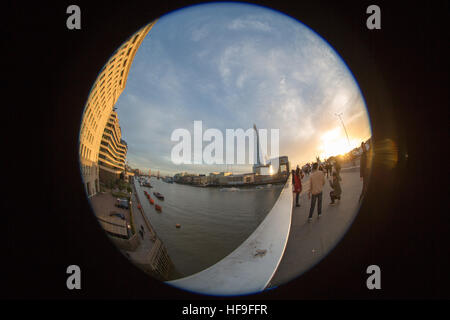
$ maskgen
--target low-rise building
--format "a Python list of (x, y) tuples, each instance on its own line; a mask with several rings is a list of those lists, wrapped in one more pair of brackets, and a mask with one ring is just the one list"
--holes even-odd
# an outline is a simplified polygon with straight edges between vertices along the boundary
[(206, 185), (208, 181), (208, 177), (206, 175), (202, 174), (203, 175), (193, 176), (192, 179), (192, 184), (197, 185)]
[(223, 176), (219, 176), (218, 180), (218, 184), (221, 185), (235, 185), (250, 184), (254, 183), (255, 179), (255, 174), (253, 173), (247, 173), (243, 174), (239, 174), (233, 175), (235, 174)]
[(254, 183), (259, 184), (271, 183), (276, 181), (276, 177), (273, 176), (275, 175), (255, 175)]

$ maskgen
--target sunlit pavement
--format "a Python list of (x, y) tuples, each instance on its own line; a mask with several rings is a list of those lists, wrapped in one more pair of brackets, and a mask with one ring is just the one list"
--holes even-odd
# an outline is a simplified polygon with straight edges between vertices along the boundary
[(362, 186), (358, 168), (349, 169), (341, 172), (342, 179), (341, 184), (342, 191), (341, 200), (337, 200), (334, 206), (328, 205), (331, 201), (329, 195), (331, 188), (327, 178), (323, 192), (322, 207), (322, 214), (319, 220), (317, 213), (317, 201), (313, 217), (313, 221), (309, 223), (308, 218), (310, 206), (310, 201), (307, 194), (307, 188), (309, 177), (305, 177), (302, 182), (303, 186), (303, 190), (300, 196), (300, 207), (294, 207), (291, 224), (290, 232), (284, 255), (275, 274), (268, 287), (275, 287), (287, 282), (298, 276), (320, 261), (333, 248), (346, 232), (357, 213), (359, 206), (359, 198)]

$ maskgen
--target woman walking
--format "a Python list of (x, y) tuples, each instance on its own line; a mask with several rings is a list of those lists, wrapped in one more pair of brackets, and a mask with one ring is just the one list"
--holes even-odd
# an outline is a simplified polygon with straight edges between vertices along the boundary
[(298, 166), (297, 165), (296, 171), (292, 170), (293, 178), (294, 193), (296, 193), (296, 207), (298, 207), (300, 206), (299, 201), (299, 196), (302, 190), (302, 188), (301, 179), (303, 175), (302, 172)]
[(331, 180), (329, 180), (330, 186), (332, 189), (332, 191), (330, 193), (331, 202), (330, 205), (334, 205), (336, 199), (340, 200), (341, 194), (342, 192), (340, 184), (340, 180), (341, 180), (340, 176), (338, 176), (337, 172), (333, 172), (333, 179)]

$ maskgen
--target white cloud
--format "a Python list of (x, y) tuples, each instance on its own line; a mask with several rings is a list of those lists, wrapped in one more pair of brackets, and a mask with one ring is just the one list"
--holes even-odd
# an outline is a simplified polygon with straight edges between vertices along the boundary
[(198, 28), (193, 29), (191, 33), (191, 39), (196, 42), (197, 42), (203, 39), (208, 36), (209, 33), (206, 25), (203, 26)]
[[(133, 109), (134, 114), (128, 118), (119, 116), (127, 140), (133, 141), (133, 151), (129, 151), (129, 158), (149, 166), (171, 166), (163, 163), (171, 150), (170, 135), (172, 128), (188, 128), (194, 118), (201, 120), (209, 127), (248, 128), (255, 122), (259, 128), (280, 128), (280, 151), (296, 161), (309, 161), (314, 158), (323, 133), (341, 124), (334, 113), (344, 111), (346, 124), (359, 123), (366, 115), (358, 88), (338, 57), (321, 39), (304, 27), (280, 28), (273, 21), (260, 16), (243, 16), (225, 24), (227, 30), (222, 34), (218, 34), (213, 27), (211, 23), (196, 23), (196, 28), (180, 28), (182, 40), (191, 40), (192, 47), (178, 48), (174, 42), (161, 40), (154, 41), (156, 52), (153, 64), (144, 61), (154, 51), (148, 50), (144, 56), (137, 56), (140, 78), (133, 85), (130, 77), (126, 92), (121, 95), (129, 99), (121, 101)], [(274, 32), (269, 34), (254, 31)]]
[(232, 22), (228, 25), (228, 29), (232, 30), (236, 30), (251, 29), (261, 31), (271, 31), (272, 29), (268, 22), (264, 21), (260, 21), (261, 17), (254, 16), (250, 15), (250, 16), (238, 18), (231, 21)]

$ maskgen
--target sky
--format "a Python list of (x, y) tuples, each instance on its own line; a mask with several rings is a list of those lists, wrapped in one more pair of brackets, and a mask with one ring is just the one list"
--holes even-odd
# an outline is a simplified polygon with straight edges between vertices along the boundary
[[(251, 166), (199, 165), (174, 164), (171, 160), (171, 151), (177, 143), (170, 139), (174, 129), (183, 128), (193, 133), (194, 121), (202, 120), (203, 132), (208, 128), (217, 128), (225, 135), (225, 129), (252, 128), (253, 124), (262, 129), (279, 129), (280, 145), (280, 155), (287, 155), (292, 165), (303, 164), (314, 160), (316, 156), (327, 157), (347, 152), (371, 136), (370, 120), (359, 88), (348, 68), (331, 46), (309, 28), (288, 16), (273, 10), (253, 5), (230, 3), (217, 3), (189, 7), (173, 12), (160, 18), (143, 41), (132, 64), (125, 89), (116, 104), (123, 139), (128, 143), (127, 161), (132, 168), (160, 170), (162, 175), (185, 171), (197, 173), (231, 170), (237, 173), (251, 171)], [(342, 125), (335, 113), (341, 113), (350, 141), (349, 145)]]

